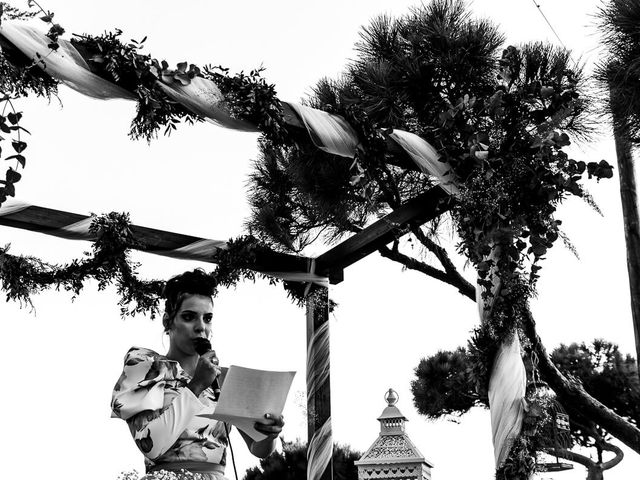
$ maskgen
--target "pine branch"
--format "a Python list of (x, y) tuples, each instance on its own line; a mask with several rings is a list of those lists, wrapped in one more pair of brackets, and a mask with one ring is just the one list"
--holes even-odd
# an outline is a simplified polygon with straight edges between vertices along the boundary
[(461, 282), (459, 276), (452, 275), (402, 253), (397, 250), (397, 248), (391, 249), (385, 246), (379, 249), (380, 254), (384, 257), (402, 264), (407, 268), (418, 271), (438, 280), (455, 287), (465, 296), (474, 301), (475, 301), (475, 289), (468, 281)]
[(456, 279), (456, 284), (464, 286), (464, 289), (460, 289), (461, 293), (466, 294), (465, 292), (475, 292), (475, 287), (461, 275), (451, 260), (446, 250), (442, 247), (438, 245), (424, 233), (420, 227), (415, 226), (410, 229), (416, 237), (428, 250), (434, 254), (443, 267), (447, 275)]

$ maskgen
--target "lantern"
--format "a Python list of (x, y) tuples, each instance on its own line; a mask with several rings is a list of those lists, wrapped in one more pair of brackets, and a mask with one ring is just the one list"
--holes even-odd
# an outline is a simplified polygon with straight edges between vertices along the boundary
[(557, 400), (554, 393), (545, 382), (531, 382), (527, 385), (527, 389), (530, 394), (530, 398), (538, 399), (543, 407), (546, 419), (542, 424), (539, 431), (539, 444), (542, 451), (536, 463), (536, 470), (542, 472), (558, 472), (573, 469), (573, 464), (565, 462), (561, 462), (557, 454), (557, 450), (569, 450), (572, 446), (572, 441), (570, 433), (570, 427), (569, 416), (561, 405)]

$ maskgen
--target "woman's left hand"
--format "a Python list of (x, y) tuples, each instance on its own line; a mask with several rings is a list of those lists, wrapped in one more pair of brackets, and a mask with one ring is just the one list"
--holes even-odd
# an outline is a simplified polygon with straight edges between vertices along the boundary
[(266, 419), (256, 422), (254, 426), (257, 431), (266, 435), (272, 439), (277, 438), (280, 434), (283, 428), (284, 424), (284, 419), (282, 415), (275, 415), (267, 413), (263, 416)]

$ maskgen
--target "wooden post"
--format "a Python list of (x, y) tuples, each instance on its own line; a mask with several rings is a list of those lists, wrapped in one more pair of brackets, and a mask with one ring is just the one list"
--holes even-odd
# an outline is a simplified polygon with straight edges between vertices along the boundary
[(330, 385), (329, 330), (329, 306), (328, 287), (314, 287), (313, 291), (307, 298), (306, 312), (307, 316), (307, 409), (308, 421), (307, 480), (333, 480), (332, 458), (333, 448), (331, 425)]

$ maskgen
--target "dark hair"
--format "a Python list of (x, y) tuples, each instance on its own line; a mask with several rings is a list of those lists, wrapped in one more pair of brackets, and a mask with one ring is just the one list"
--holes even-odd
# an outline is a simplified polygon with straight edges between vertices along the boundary
[(169, 330), (178, 311), (184, 299), (189, 295), (200, 295), (212, 297), (216, 291), (217, 282), (213, 276), (206, 273), (202, 268), (197, 268), (192, 271), (188, 271), (173, 277), (167, 281), (162, 292), (162, 296), (165, 300), (165, 314), (163, 317), (163, 324), (165, 332)]

